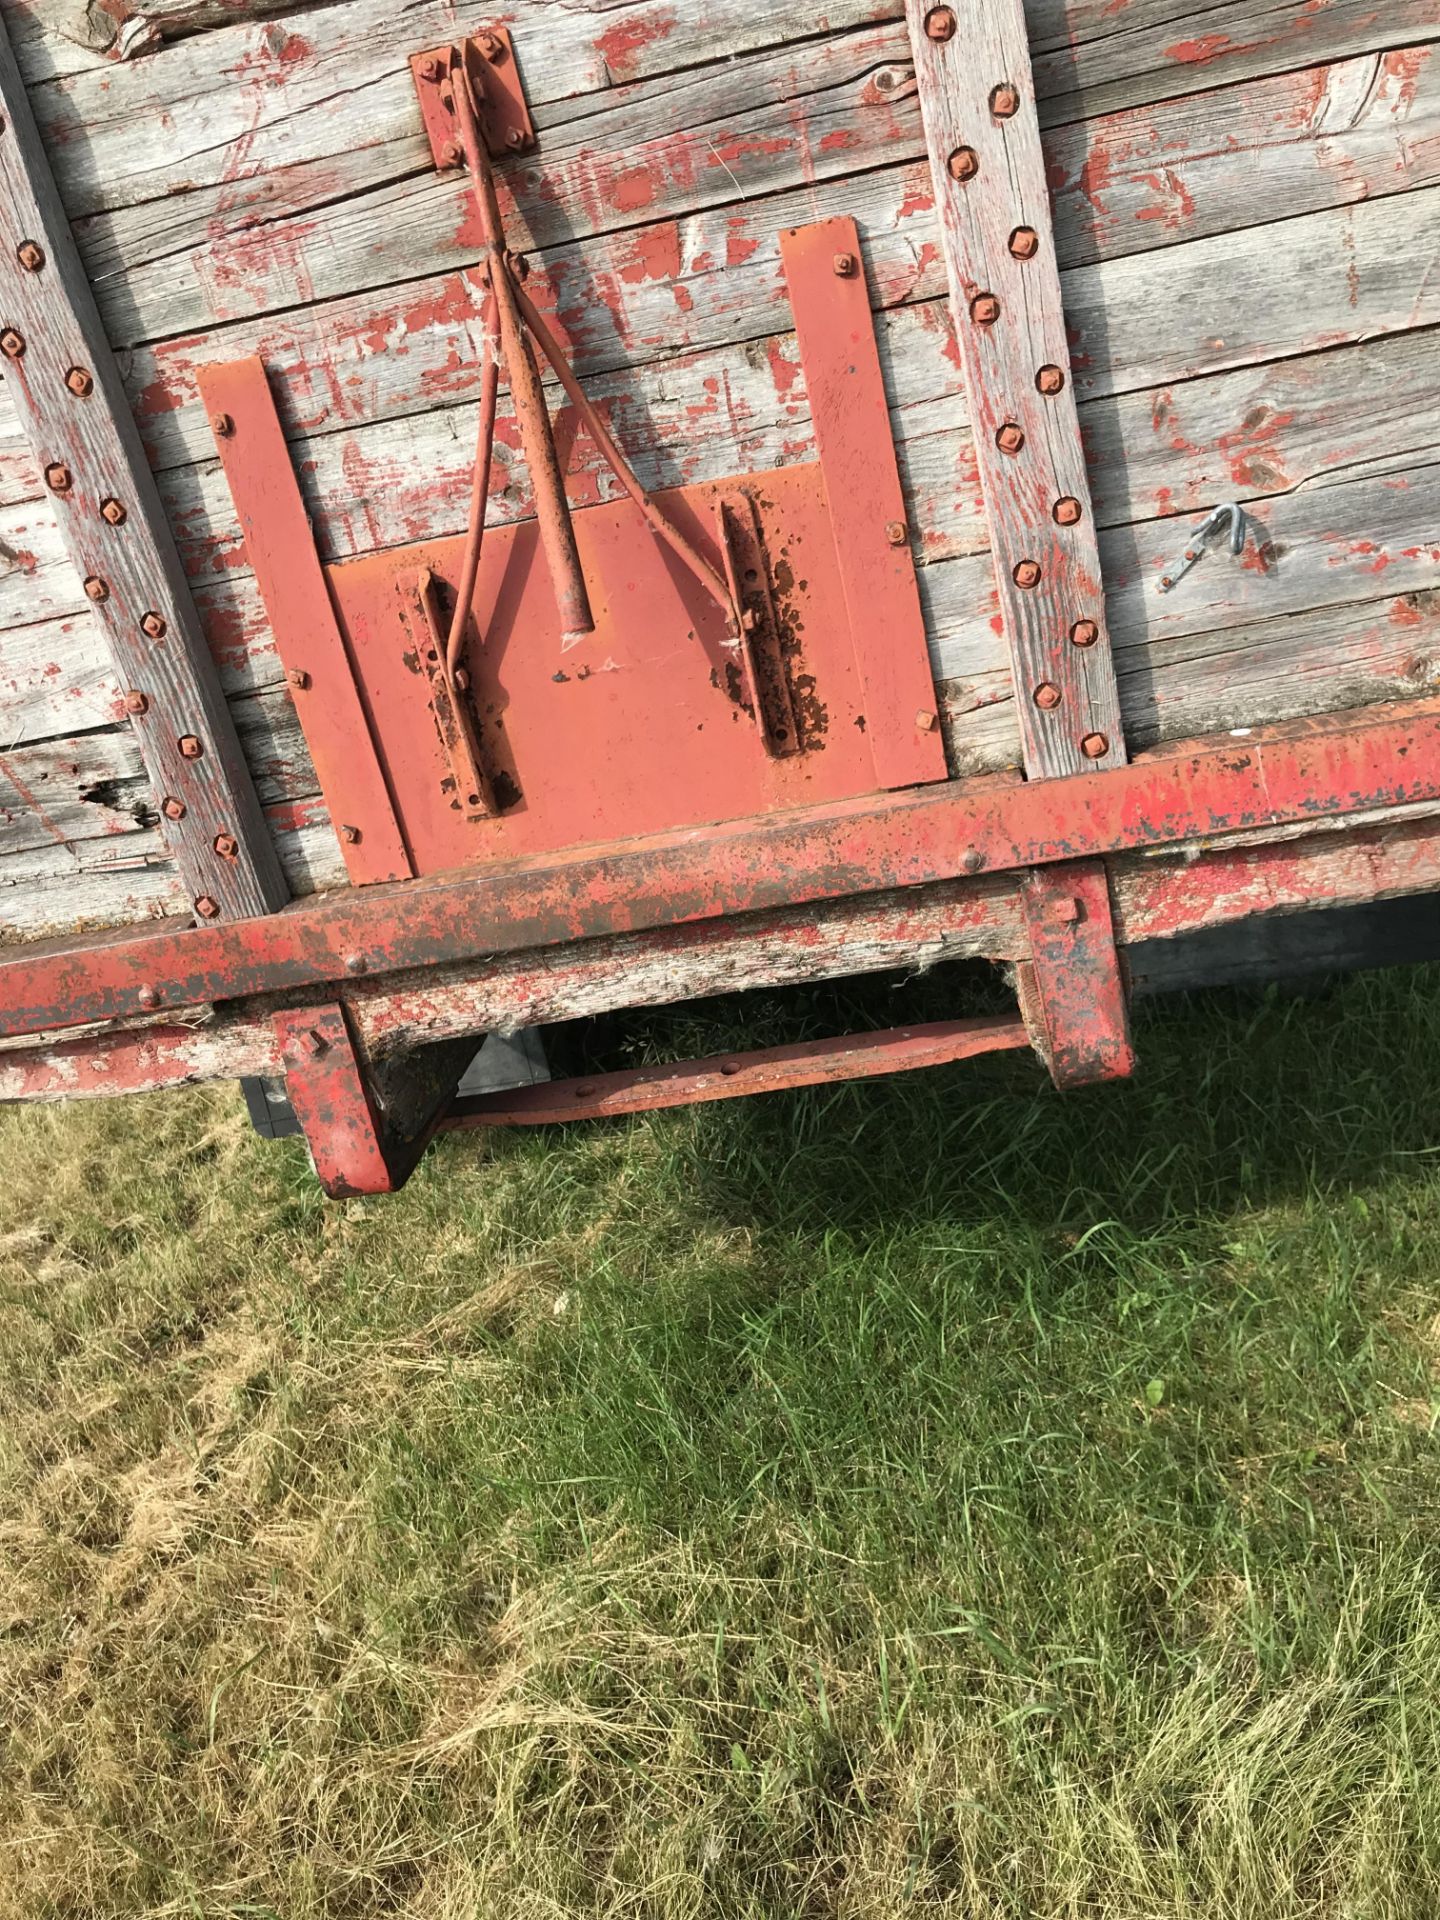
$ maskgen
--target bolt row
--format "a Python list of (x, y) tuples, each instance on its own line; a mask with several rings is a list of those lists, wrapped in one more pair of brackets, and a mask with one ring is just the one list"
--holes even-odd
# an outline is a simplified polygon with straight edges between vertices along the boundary
[[(95, 390), (95, 377), (89, 369), (75, 363), (64, 373), (64, 386), (75, 399), (88, 399)], [(43, 478), (49, 492), (62, 497), (73, 491), (73, 474), (65, 462), (56, 460), (46, 463)], [(23, 239), (15, 249), (16, 259), (24, 272), (39, 273), (48, 265), (44, 250), (36, 241)], [(28, 347), (24, 335), (13, 326), (0, 330), (0, 354), (15, 362), (23, 358)], [(99, 503), (99, 516), (108, 526), (118, 529), (128, 522), (128, 510), (122, 500), (108, 495)], [(141, 615), (138, 625), (150, 641), (161, 642), (168, 632), (168, 622), (158, 611), (150, 610)], [(103, 577), (93, 574), (85, 577), (82, 588), (90, 601), (97, 605), (109, 601), (112, 589)], [(128, 689), (123, 696), (124, 711), (139, 718), (150, 711), (149, 695), (139, 689)], [(184, 734), (175, 742), (182, 759), (193, 761), (204, 757), (204, 744), (196, 734)], [(213, 838), (213, 850), (221, 859), (234, 862), (240, 852), (235, 836), (223, 831)], [(186, 817), (187, 805), (176, 796), (164, 795), (161, 801), (161, 814), (175, 823)], [(220, 914), (219, 902), (207, 894), (192, 901), (197, 916), (211, 920)], [(141, 1005), (148, 1004), (142, 990)], [(0, 133), (6, 125), (0, 118)]]
[[(972, 145), (960, 144), (948, 154), (946, 165), (950, 177), (963, 186), (978, 178), (982, 165), (980, 153)], [(1019, 87), (1004, 79), (991, 88), (987, 103), (993, 120), (1000, 124), (1014, 117), (1022, 103)], [(923, 23), (927, 38), (938, 45), (953, 41), (958, 25), (953, 6), (932, 6)], [(971, 297), (968, 314), (978, 329), (987, 330), (1001, 321), (1001, 300), (990, 290), (980, 290)], [(1035, 259), (1040, 251), (1040, 235), (1032, 226), (1022, 224), (1012, 228), (1006, 245), (1011, 257), (1023, 262)], [(1019, 457), (1026, 445), (1026, 433), (1016, 421), (1004, 421), (993, 435), (998, 452), (1009, 457)], [(1034, 385), (1041, 395), (1052, 399), (1064, 390), (1067, 378), (1062, 367), (1047, 363), (1036, 370)], [(1083, 505), (1077, 497), (1063, 494), (1052, 506), (1052, 517), (1058, 526), (1073, 527), (1083, 519)], [(1044, 573), (1038, 560), (1022, 559), (1012, 568), (1012, 579), (1019, 590), (1030, 591), (1039, 586)], [(1075, 621), (1069, 629), (1069, 642), (1078, 649), (1093, 648), (1099, 637), (1098, 623), (1088, 618)], [(1043, 711), (1053, 711), (1063, 703), (1063, 691), (1052, 681), (1043, 681), (1031, 691), (1035, 706)], [(1107, 736), (1095, 731), (1081, 739), (1081, 752), (1089, 759), (1101, 759), (1110, 751)]]

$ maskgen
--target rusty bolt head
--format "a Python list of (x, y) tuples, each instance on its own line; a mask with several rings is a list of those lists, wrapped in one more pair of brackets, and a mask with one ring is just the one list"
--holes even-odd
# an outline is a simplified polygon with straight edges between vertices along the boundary
[(222, 832), (215, 837), (213, 844), (215, 853), (224, 860), (231, 861), (235, 860), (238, 854), (238, 842), (233, 835)]
[(927, 38), (934, 42), (943, 44), (953, 38), (957, 29), (956, 15), (950, 6), (938, 6), (931, 9), (925, 20), (925, 30)]
[(995, 438), (998, 449), (1008, 455), (1017, 455), (1025, 446), (1025, 434), (1018, 424), (1008, 421), (998, 429)]
[(972, 874), (982, 871), (987, 863), (987, 856), (978, 849), (971, 849), (962, 857), (961, 864), (962, 870), (967, 873)]
[(287, 669), (286, 678), (287, 682), (294, 690), (307, 690), (311, 684), (311, 678), (307, 671), (296, 668)]
[(218, 904), (211, 896), (203, 895), (194, 900), (194, 911), (201, 919), (212, 919), (219, 916), (220, 909)]
[(517, 150), (526, 144), (526, 135), (522, 129), (515, 127), (506, 134), (506, 145), (512, 149)]
[(149, 1011), (154, 1009), (160, 1004), (160, 996), (157, 990), (153, 985), (147, 983), (141, 985), (137, 991), (137, 1001), (142, 1010)]
[(147, 611), (140, 620), (141, 629), (148, 637), (154, 640), (162, 639), (167, 633), (167, 622), (157, 611)]
[(72, 366), (65, 375), (65, 383), (69, 391), (77, 397), (87, 397), (93, 392), (94, 380), (90, 372), (80, 366)]
[(1042, 394), (1052, 397), (1062, 391), (1065, 384), (1065, 376), (1062, 369), (1053, 365), (1045, 365), (1038, 370), (1035, 385)]
[(834, 271), (837, 276), (843, 278), (855, 277), (858, 262), (852, 253), (839, 253), (834, 256), (833, 265)]
[(1097, 622), (1089, 619), (1081, 619), (1072, 625), (1069, 636), (1072, 644), (1080, 648), (1087, 648), (1094, 645), (1100, 635)]
[(457, 168), (463, 163), (464, 155), (461, 143), (454, 139), (443, 144), (440, 152), (439, 163), (442, 168)]
[(1024, 260), (1032, 259), (1039, 250), (1039, 237), (1035, 230), (1027, 226), (1020, 226), (1015, 229), (1010, 236), (1008, 244), (1010, 253), (1017, 258)]
[(992, 293), (986, 292), (975, 295), (971, 302), (970, 310), (972, 319), (977, 325), (986, 326), (993, 325), (1000, 315), (1000, 303)]
[(97, 576), (88, 576), (84, 581), (84, 590), (88, 598), (95, 603), (101, 603), (108, 599), (110, 590), (107, 583), (101, 578)]
[(483, 58), (492, 63), (497, 63), (503, 59), (505, 54), (505, 44), (501, 37), (492, 31), (486, 31), (476, 36), (476, 45)]
[(1085, 757), (1094, 760), (1104, 757), (1109, 752), (1109, 741), (1103, 733), (1096, 732), (1086, 735), (1081, 742), (1081, 750)]
[(422, 79), (431, 83), (438, 81), (443, 69), (440, 61), (437, 57), (431, 56), (422, 60), (419, 64), (419, 74)]
[(1059, 924), (1072, 925), (1078, 922), (1081, 916), (1081, 906), (1079, 900), (1073, 896), (1061, 896), (1054, 901), (1051, 907), (1051, 917)]
[(915, 725), (920, 731), (925, 732), (933, 730), (936, 724), (937, 716), (933, 711), (921, 709), (915, 716)]
[(887, 542), (894, 547), (900, 547), (906, 545), (908, 538), (908, 527), (906, 522), (902, 520), (888, 522), (885, 530)]
[(218, 438), (226, 438), (232, 436), (234, 429), (233, 418), (226, 412), (217, 412), (210, 417), (210, 424), (214, 435)]
[(1005, 82), (996, 86), (992, 91), (990, 98), (991, 112), (996, 119), (1002, 120), (1010, 118), (1018, 111), (1020, 103), (1019, 90), (1011, 83)]
[(127, 517), (126, 508), (116, 499), (112, 497), (104, 500), (101, 504), (100, 510), (102, 518), (110, 525), (117, 527), (124, 523)]
[(365, 975), (369, 970), (369, 960), (365, 954), (357, 952), (346, 955), (344, 961), (345, 972), (351, 975)]
[(952, 178), (961, 182), (968, 182), (978, 174), (980, 166), (979, 156), (973, 148), (961, 145), (951, 152), (947, 161), (947, 169)]
[(63, 463), (53, 462), (46, 466), (44, 477), (47, 488), (58, 494), (70, 491), (72, 484), (72, 476), (69, 469)]
[(23, 335), (13, 328), (7, 328), (0, 335), (0, 349), (7, 358), (19, 359), (25, 352), (25, 341)]
[(346, 824), (340, 827), (340, 836), (345, 843), (350, 845), (357, 844), (361, 838), (360, 830), (353, 825)]
[(1018, 562), (1013, 571), (1013, 577), (1016, 585), (1022, 589), (1027, 590), (1034, 588), (1041, 579), (1041, 568), (1038, 562), (1029, 559)]
[(21, 266), (27, 271), (36, 272), (44, 267), (46, 257), (42, 248), (34, 241), (26, 240), (17, 245), (16, 256)]
[(203, 746), (199, 738), (193, 735), (181, 736), (178, 742), (178, 748), (181, 756), (189, 760), (199, 759), (203, 753)]
[(124, 702), (125, 710), (132, 714), (140, 715), (146, 713), (149, 708), (148, 696), (143, 692), (136, 690), (130, 690), (125, 693)]
[(1040, 709), (1048, 711), (1058, 707), (1062, 699), (1061, 690), (1053, 683), (1044, 680), (1036, 686), (1033, 693), (1034, 704)]
[(165, 817), (172, 821), (179, 821), (186, 816), (187, 809), (185, 803), (173, 796), (166, 796), (161, 802), (161, 810)]
[(1063, 496), (1056, 501), (1053, 510), (1053, 518), (1060, 526), (1072, 526), (1078, 524), (1082, 517), (1083, 510), (1080, 501), (1072, 496)]

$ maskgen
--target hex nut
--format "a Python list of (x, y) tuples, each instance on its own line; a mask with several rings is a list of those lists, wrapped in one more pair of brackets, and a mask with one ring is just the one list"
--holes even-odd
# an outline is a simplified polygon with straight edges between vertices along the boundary
[(857, 267), (857, 262), (855, 256), (849, 253), (841, 253), (834, 256), (833, 266), (835, 274), (839, 277), (846, 278), (854, 277)]
[(211, 415), (210, 422), (213, 434), (218, 438), (228, 438), (233, 434), (234, 428), (233, 418), (227, 413), (222, 411)]
[(147, 611), (141, 618), (140, 625), (143, 632), (150, 638), (156, 640), (162, 639), (168, 631), (167, 622), (157, 611)]
[(954, 37), (957, 29), (956, 15), (950, 6), (938, 6), (931, 9), (924, 22), (926, 36), (933, 42), (941, 44), (946, 43)]
[(907, 523), (901, 519), (887, 523), (885, 531), (887, 541), (891, 546), (898, 547), (905, 545), (909, 537)]
[(1006, 421), (996, 432), (996, 444), (1000, 451), (1011, 456), (1017, 455), (1025, 446), (1025, 434), (1018, 424)]
[(187, 809), (185, 803), (173, 796), (166, 796), (161, 802), (161, 810), (165, 817), (172, 821), (182, 820), (186, 815)]
[(1104, 757), (1109, 752), (1109, 741), (1103, 733), (1096, 732), (1086, 735), (1081, 742), (1081, 750), (1085, 757), (1093, 760)]
[(80, 366), (72, 366), (65, 375), (65, 383), (69, 391), (77, 397), (87, 397), (93, 392), (94, 380), (90, 372)]
[(978, 174), (980, 167), (979, 156), (973, 148), (963, 145), (953, 150), (947, 159), (947, 169), (951, 177), (960, 182), (968, 182)]
[(199, 738), (193, 735), (184, 735), (178, 741), (178, 748), (182, 757), (191, 760), (199, 759), (203, 753), (203, 746)]
[(978, 325), (985, 326), (993, 325), (1000, 315), (1000, 303), (993, 293), (983, 292), (973, 297), (970, 308), (972, 320)]
[(302, 690), (308, 689), (311, 684), (311, 677), (308, 672), (298, 668), (287, 669), (286, 678), (287, 682), (293, 689)]
[(1008, 244), (1009, 250), (1014, 257), (1024, 260), (1032, 259), (1038, 252), (1040, 243), (1038, 234), (1034, 229), (1027, 226), (1019, 226), (1011, 233)]
[(218, 904), (211, 896), (203, 895), (194, 900), (194, 909), (197, 915), (204, 919), (212, 919), (218, 916), (220, 911)]
[(937, 717), (933, 711), (921, 710), (916, 714), (915, 721), (917, 728), (923, 732), (932, 731), (936, 725)]
[(238, 843), (234, 836), (222, 832), (215, 837), (213, 845), (215, 853), (220, 857), (228, 861), (233, 861), (238, 855)]
[(1072, 496), (1063, 496), (1056, 501), (1053, 510), (1053, 517), (1057, 524), (1068, 527), (1078, 524), (1082, 517), (1083, 509), (1080, 501)]
[(147, 695), (141, 691), (135, 690), (128, 690), (124, 697), (124, 705), (127, 712), (138, 715), (146, 713), (149, 708), (149, 700)]
[(102, 517), (109, 525), (117, 527), (125, 522), (127, 515), (125, 507), (115, 498), (110, 497), (101, 502), (100, 512)]
[(16, 256), (20, 264), (26, 271), (37, 272), (43, 268), (46, 262), (46, 257), (42, 248), (32, 240), (24, 240), (16, 247)]
[(108, 599), (110, 590), (107, 583), (98, 576), (88, 576), (83, 583), (85, 593), (90, 600), (95, 603), (101, 603)]
[(1002, 82), (993, 89), (990, 98), (990, 106), (992, 114), (998, 120), (1009, 119), (1018, 111), (1020, 103), (1019, 89), (1012, 83)]
[(1095, 621), (1088, 619), (1081, 619), (1072, 625), (1069, 636), (1071, 643), (1079, 648), (1087, 648), (1094, 645), (1099, 636), (1099, 628)]
[(58, 494), (68, 492), (72, 486), (72, 475), (67, 466), (59, 462), (53, 462), (46, 466), (44, 477), (47, 488)]
[(1065, 383), (1065, 374), (1060, 367), (1047, 364), (1039, 369), (1036, 375), (1036, 387), (1042, 394), (1052, 397), (1063, 390)]
[(1013, 577), (1016, 585), (1024, 590), (1030, 590), (1040, 583), (1042, 571), (1040, 565), (1037, 561), (1027, 559), (1017, 563), (1013, 570)]
[(1033, 699), (1036, 706), (1043, 710), (1052, 710), (1060, 705), (1062, 698), (1061, 690), (1053, 683), (1045, 681), (1037, 685), (1033, 693)]
[(18, 360), (25, 352), (25, 341), (23, 335), (13, 328), (7, 328), (0, 335), (0, 350), (9, 358)]
[(155, 1009), (160, 1003), (160, 994), (154, 986), (148, 983), (143, 983), (137, 990), (137, 1002), (141, 1009), (147, 1011)]

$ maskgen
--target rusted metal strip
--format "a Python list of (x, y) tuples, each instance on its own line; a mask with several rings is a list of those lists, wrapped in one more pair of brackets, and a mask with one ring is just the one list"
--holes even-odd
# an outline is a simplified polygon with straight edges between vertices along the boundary
[(391, 1192), (401, 1183), (392, 1170), (383, 1145), (383, 1124), (340, 1004), (280, 1012), (273, 1019), (281, 1050), (289, 1099), (306, 1138), (315, 1172), (327, 1192), (336, 1197)]
[(414, 872), (374, 743), (372, 726), (336, 616), (262, 360), (253, 357), (197, 369), (197, 382), (208, 411), (245, 544), (316, 771), (340, 841), (350, 879), (356, 885), (408, 877)]
[(44, 475), (59, 529), (113, 658), (166, 840), (201, 919), (265, 915), (285, 902), (289, 891), (248, 770), (106, 333), (69, 226), (8, 38), (0, 24), (0, 341), (6, 379), (28, 441)]
[(1440, 701), (1425, 701), (1277, 727), (1150, 756), (1097, 778), (1015, 783), (963, 782), (616, 843), (605, 847), (440, 876), (409, 886), (341, 891), (255, 922), (37, 944), (0, 959), (0, 1034), (17, 1035), (296, 988), (653, 927), (674, 926), (795, 903), (842, 898), (977, 874), (1204, 840), (1208, 836), (1303, 823), (1440, 799)]
[(879, 786), (894, 788), (945, 778), (946, 766), (921, 609), (859, 235), (854, 221), (846, 217), (782, 232), (781, 248), (834, 535), (836, 561), (848, 611)]
[(940, 1022), (611, 1073), (586, 1078), (547, 1082), (462, 1101), (443, 1123), (445, 1129), (539, 1124), (625, 1115), (789, 1089), (882, 1076), (951, 1063), (992, 1052), (1027, 1048), (1031, 1040), (1022, 1020), (993, 1018)]
[(1114, 767), (1124, 759), (1121, 707), (1108, 643), (1098, 547), (1075, 402), (1022, 0), (957, 0), (953, 6), (906, 0), (921, 110), (934, 181), (951, 296), (1015, 687), (1025, 766), (1032, 779)]
[(1109, 882), (1104, 863), (1097, 860), (1037, 868), (1021, 877), (1020, 894), (1030, 938), (1031, 958), (1017, 968), (1020, 1003), (1037, 1050), (1061, 1089), (1128, 1077), (1134, 1071), (1125, 982), (1115, 940)]

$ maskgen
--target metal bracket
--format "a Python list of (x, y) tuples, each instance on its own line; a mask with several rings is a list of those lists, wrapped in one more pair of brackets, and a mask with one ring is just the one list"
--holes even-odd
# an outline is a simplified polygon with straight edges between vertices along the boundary
[(449, 41), (411, 56), (410, 62), (425, 131), (435, 166), (442, 171), (458, 170), (466, 166), (461, 130), (450, 77), (452, 49), (459, 44), (477, 104), (480, 134), (492, 158), (526, 151), (536, 145), (536, 132), (529, 110), (509, 28), (495, 24), (459, 42)]
[(1033, 1042), (1057, 1086), (1063, 1089), (1130, 1077), (1136, 1062), (1130, 1037), (1125, 982), (1115, 941), (1108, 879), (1104, 862), (1097, 860), (1034, 868), (1021, 877), (1019, 890), (1030, 938), (1031, 960), (1017, 967), (1017, 995)]
[(497, 811), (492, 783), (484, 764), (479, 737), (468, 707), (469, 675), (462, 666), (451, 672), (446, 661), (446, 625), (441, 616), (436, 578), (427, 566), (410, 578), (397, 581), (402, 621), (408, 630), (429, 683), (431, 708), (451, 776), (450, 804), (472, 818), (490, 817)]
[(796, 753), (802, 744), (791, 691), (762, 529), (753, 498), (739, 491), (720, 500), (717, 510), (717, 530), (732, 601), (739, 610), (740, 633), (736, 644), (751, 710), (767, 753), (776, 757)]

